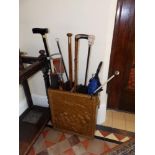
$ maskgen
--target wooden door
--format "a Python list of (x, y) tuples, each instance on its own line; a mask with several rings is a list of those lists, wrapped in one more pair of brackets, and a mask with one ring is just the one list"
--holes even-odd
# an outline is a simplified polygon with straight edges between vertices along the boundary
[(113, 37), (112, 48), (110, 60), (109, 77), (117, 70), (120, 71), (120, 75), (116, 78), (115, 78), (109, 83), (107, 88), (108, 98), (108, 108), (123, 110), (131, 112), (135, 112), (135, 85), (134, 87), (135, 82), (134, 77), (135, 79), (135, 1), (133, 0), (118, 0), (116, 13), (114, 30)]

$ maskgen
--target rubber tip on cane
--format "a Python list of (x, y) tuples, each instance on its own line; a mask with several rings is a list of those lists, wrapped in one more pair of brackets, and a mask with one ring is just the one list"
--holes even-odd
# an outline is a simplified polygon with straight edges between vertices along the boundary
[(67, 33), (67, 36), (70, 37), (72, 36), (72, 33)]

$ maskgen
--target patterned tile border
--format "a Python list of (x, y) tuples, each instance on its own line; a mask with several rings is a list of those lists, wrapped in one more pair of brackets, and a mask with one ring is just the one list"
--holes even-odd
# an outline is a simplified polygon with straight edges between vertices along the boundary
[[(95, 138), (106, 141), (112, 142), (118, 144), (124, 143), (125, 142), (135, 137), (135, 133), (133, 132), (123, 130), (109, 127), (106, 126), (96, 125), (96, 130), (94, 136)], [(53, 128), (52, 124), (50, 123), (49, 123), (45, 126), (52, 128)]]
[(116, 133), (128, 136), (134, 137), (135, 135), (135, 133), (133, 132), (128, 131), (114, 128), (105, 126), (97, 125), (96, 126), (97, 131), (98, 130), (102, 130), (107, 131), (112, 133)]
[(119, 144), (123, 143), (129, 140), (134, 138), (135, 137), (135, 133), (123, 130), (113, 128), (99, 125), (97, 125), (96, 128), (95, 134), (95, 138), (101, 139), (105, 141), (113, 142)]

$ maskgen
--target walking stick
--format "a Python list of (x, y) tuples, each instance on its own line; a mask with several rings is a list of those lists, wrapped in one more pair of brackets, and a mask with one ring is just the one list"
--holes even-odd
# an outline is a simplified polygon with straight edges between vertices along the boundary
[(72, 40), (71, 36), (72, 38), (72, 33), (67, 33), (68, 39), (68, 55), (69, 69), (69, 75), (70, 87), (72, 87), (73, 80), (72, 71)]
[(60, 46), (59, 42), (59, 38), (57, 38), (55, 39), (57, 44), (60, 55), (61, 55), (62, 61), (64, 68), (67, 80), (68, 81), (69, 80), (66, 68), (63, 57)]
[(91, 48), (94, 42), (95, 38), (95, 36), (91, 35), (89, 35), (88, 38), (88, 45), (89, 43), (88, 51), (87, 62), (85, 76), (85, 81), (84, 86), (88, 85), (87, 84), (88, 68), (89, 66), (89, 61)]

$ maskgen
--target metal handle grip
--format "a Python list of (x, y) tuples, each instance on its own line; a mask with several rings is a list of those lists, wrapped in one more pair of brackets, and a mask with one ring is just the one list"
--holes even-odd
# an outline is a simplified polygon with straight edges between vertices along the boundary
[(89, 45), (93, 45), (94, 44), (95, 36), (93, 35), (89, 35), (88, 38), (88, 43)]
[(114, 77), (119, 75), (121, 73), (118, 71), (119, 70), (115, 71), (115, 73), (106, 81), (99, 87), (92, 93), (94, 94), (106, 84), (114, 78)]

